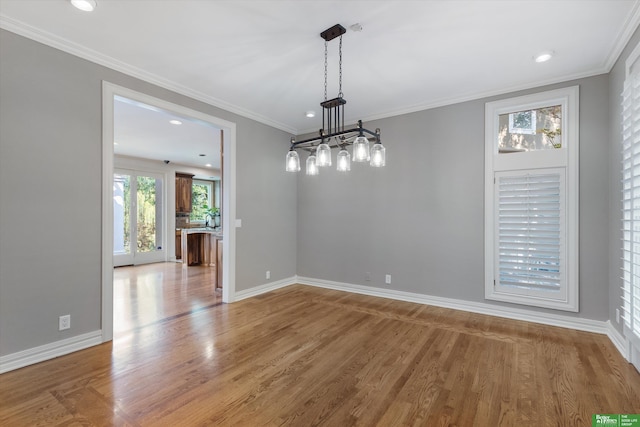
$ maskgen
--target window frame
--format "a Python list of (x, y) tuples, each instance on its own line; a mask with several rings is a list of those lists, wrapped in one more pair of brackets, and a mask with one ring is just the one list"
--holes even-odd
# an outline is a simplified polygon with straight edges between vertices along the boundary
[[(626, 199), (624, 194), (639, 188), (632, 185), (629, 189), (625, 187), (625, 173), (629, 170), (631, 174), (628, 181), (632, 182), (636, 178), (640, 178), (640, 174), (634, 175), (633, 157), (629, 160), (625, 159), (625, 147), (628, 141), (625, 135), (624, 121), (626, 112), (624, 102), (625, 93), (630, 90), (628, 86), (633, 85), (632, 79), (640, 79), (640, 44), (638, 44), (627, 59), (625, 65), (626, 71), (621, 104), (621, 126), (622, 130), (621, 147), (621, 161), (620, 168), (621, 174), (621, 230), (622, 272), (621, 299), (620, 308), (622, 312), (622, 324), (623, 334), (630, 344), (630, 361), (640, 370), (640, 333), (634, 314), (640, 311), (640, 307), (636, 307), (634, 302), (639, 297), (634, 294), (638, 289), (631, 282), (628, 276), (633, 276), (640, 268), (640, 262), (634, 263), (633, 259), (640, 253), (633, 251), (632, 237), (629, 242), (629, 250), (625, 248), (625, 236), (627, 229), (632, 236), (634, 218), (625, 219), (625, 205), (628, 200), (631, 204), (634, 198)], [(631, 140), (640, 135), (640, 131), (632, 132), (628, 139)], [(628, 150), (632, 152), (636, 146), (640, 147), (640, 143), (632, 143)], [(627, 162), (633, 163), (629, 169), (624, 166)], [(640, 87), (634, 90), (640, 91)]]
[[(574, 312), (579, 312), (579, 278), (578, 274), (579, 204), (579, 86), (564, 88), (485, 103), (485, 299)], [(562, 236), (564, 244), (561, 258), (563, 269), (563, 288), (559, 296), (524, 295), (520, 292), (509, 292), (497, 286), (499, 270), (497, 248), (499, 225), (497, 221), (496, 196), (496, 173), (512, 172), (517, 173), (527, 170), (537, 170), (541, 173), (553, 169), (560, 169), (564, 171), (564, 232)], [(556, 105), (562, 105), (562, 143), (560, 148), (545, 150), (499, 153), (499, 115), (548, 107)]]
[[(215, 198), (215, 181), (206, 180), (200, 179), (192, 179), (192, 193), (193, 191), (193, 186), (197, 184), (198, 185), (205, 185), (209, 188), (207, 200), (207, 204), (210, 208), (214, 206)], [(190, 223), (195, 224), (206, 224), (206, 218), (200, 219), (190, 219)]]

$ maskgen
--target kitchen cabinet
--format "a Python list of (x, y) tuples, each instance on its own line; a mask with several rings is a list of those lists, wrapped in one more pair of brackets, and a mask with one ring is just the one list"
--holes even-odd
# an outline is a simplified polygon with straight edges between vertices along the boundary
[(183, 266), (203, 265), (210, 266), (211, 265), (211, 257), (209, 248), (210, 244), (209, 243), (210, 237), (206, 234), (197, 233), (193, 234), (190, 233), (185, 235), (187, 242), (187, 250), (183, 260)]
[(181, 241), (182, 237), (181, 232), (181, 230), (176, 230), (175, 235), (175, 248), (176, 260), (181, 259), (181, 245), (182, 247)]
[(194, 265), (199, 265), (215, 267), (217, 256), (216, 252), (217, 246), (217, 239), (221, 237), (221, 233), (207, 228), (185, 228), (181, 230), (181, 255), (183, 267)]
[(176, 173), (175, 183), (176, 209), (176, 213), (190, 213), (192, 209), (192, 183), (194, 174)]

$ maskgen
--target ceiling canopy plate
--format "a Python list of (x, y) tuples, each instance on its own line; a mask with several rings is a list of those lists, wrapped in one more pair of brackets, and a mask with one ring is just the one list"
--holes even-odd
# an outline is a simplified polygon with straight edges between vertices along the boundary
[(327, 42), (346, 33), (346, 29), (342, 26), (339, 24), (337, 24), (319, 34)]

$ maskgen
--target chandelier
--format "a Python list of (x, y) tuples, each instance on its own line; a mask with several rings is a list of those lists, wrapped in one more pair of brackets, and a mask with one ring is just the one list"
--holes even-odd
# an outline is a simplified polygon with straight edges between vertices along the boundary
[[(323, 122), (318, 137), (297, 141), (292, 137), (289, 151), (286, 156), (286, 172), (300, 172), (300, 158), (297, 150), (309, 152), (306, 162), (306, 175), (315, 175), (319, 174), (319, 168), (331, 166), (332, 162), (331, 150), (334, 148), (339, 149), (336, 161), (338, 171), (345, 172), (349, 171), (351, 167), (351, 162), (368, 162), (373, 167), (385, 167), (385, 147), (381, 144), (380, 129), (373, 131), (363, 128), (362, 121), (358, 120), (357, 127), (345, 129), (344, 120), (344, 106), (347, 101), (343, 98), (342, 85), (342, 35), (347, 31), (339, 23), (319, 34), (325, 40), (324, 63), (324, 101), (320, 103), (322, 108)], [(329, 100), (327, 98), (327, 60), (328, 42), (339, 37), (339, 92), (337, 97)], [(352, 154), (346, 149), (352, 145)], [(370, 149), (370, 137), (373, 143)]]

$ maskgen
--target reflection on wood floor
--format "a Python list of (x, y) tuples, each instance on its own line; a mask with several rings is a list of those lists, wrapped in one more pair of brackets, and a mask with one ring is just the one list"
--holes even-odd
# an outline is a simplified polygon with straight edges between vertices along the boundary
[(229, 305), (219, 303), (219, 297), (208, 284), (207, 272), (195, 270), (185, 278), (181, 266), (158, 265), (116, 270), (116, 331), (115, 341), (5, 374), (0, 377), (0, 426), (72, 425), (175, 426), (212, 425), (237, 426), (287, 425), (295, 426), (406, 425), (431, 426), (590, 426), (592, 413), (640, 413), (640, 375), (622, 358), (606, 336), (415, 304), (296, 285)]
[(221, 303), (221, 290), (214, 292), (215, 269), (210, 267), (194, 266), (183, 268), (181, 263), (159, 263), (128, 267), (121, 267), (114, 269), (114, 337), (122, 332), (141, 327), (176, 316), (186, 314)]

